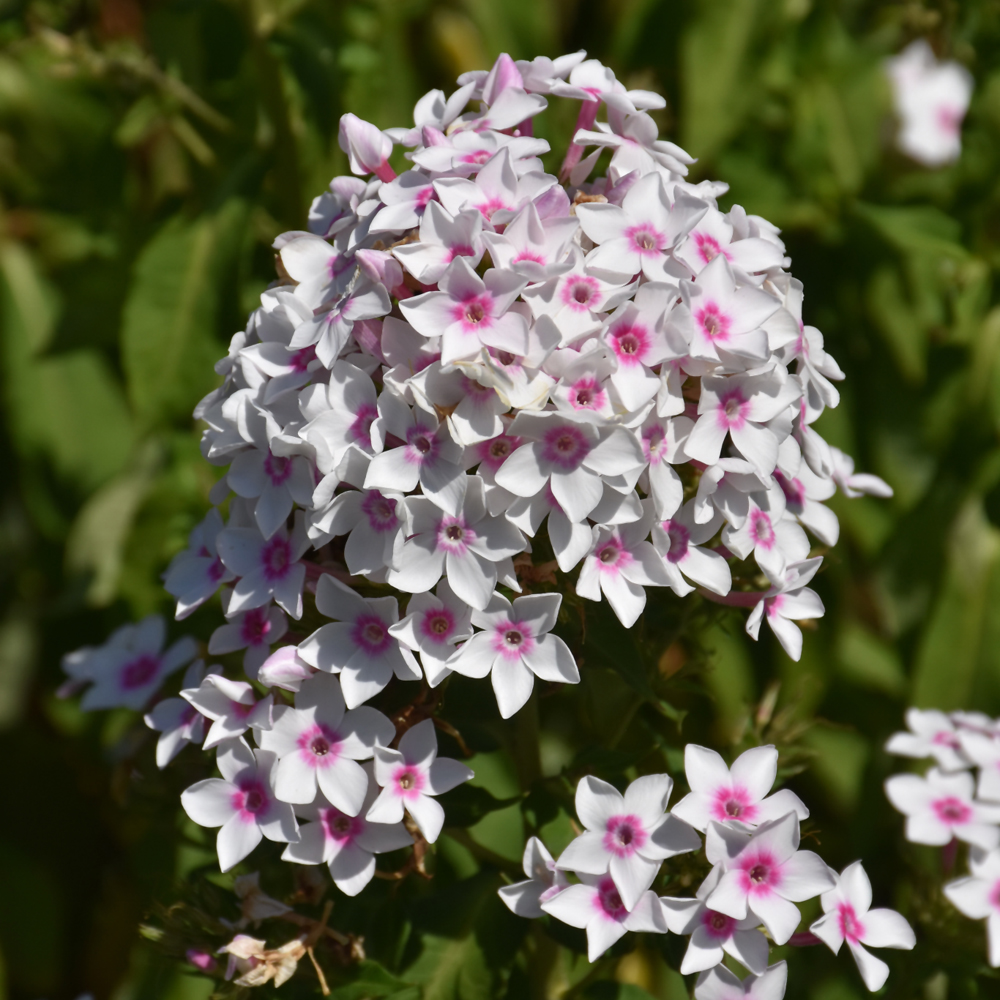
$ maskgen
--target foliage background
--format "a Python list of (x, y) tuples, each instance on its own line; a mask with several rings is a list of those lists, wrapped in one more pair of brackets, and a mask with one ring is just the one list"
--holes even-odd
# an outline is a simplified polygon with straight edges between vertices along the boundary
[[(416, 995), (416, 982), (429, 1000), (476, 1000), (568, 990), (595, 1000), (679, 1000), (686, 987), (652, 942), (618, 948), (589, 981), (569, 950), (553, 958), (547, 936), (507, 916), (493, 897), (501, 869), (513, 873), (526, 828), (567, 837), (561, 767), (615, 775), (645, 759), (679, 774), (679, 745), (696, 738), (732, 752), (760, 737), (780, 743), (786, 773), (811, 806), (825, 858), (837, 867), (863, 856), (880, 902), (904, 909), (922, 937), (918, 953), (894, 964), (892, 997), (993, 997), (998, 984), (982, 966), (983, 929), (950, 914), (933, 889), (942, 860), (906, 844), (880, 787), (893, 764), (880, 748), (909, 703), (1000, 712), (1000, 202), (1000, 5), (994, 0), (889, 3), (843, 0), (4, 0), (0, 5), (0, 702), (3, 820), (0, 826), (0, 996), (204, 999), (212, 982), (182, 971), (136, 934), (153, 904), (183, 895), (207, 854), (177, 814), (176, 793), (198, 770), (194, 757), (163, 777), (153, 769), (150, 744), (129, 714), (86, 717), (54, 697), (60, 656), (133, 616), (168, 609), (157, 576), (205, 509), (214, 473), (199, 455), (190, 409), (213, 384), (212, 364), (273, 274), (269, 243), (278, 232), (301, 227), (308, 200), (347, 167), (335, 141), (338, 117), (348, 109), (383, 126), (408, 123), (416, 96), (508, 51), (516, 58), (587, 48), (627, 82), (666, 94), (660, 130), (700, 158), (693, 175), (725, 178), (733, 201), (781, 226), (806, 293), (806, 311), (847, 373), (842, 407), (823, 416), (820, 431), (894, 486), (895, 500), (836, 503), (844, 531), (817, 584), (830, 612), (807, 637), (802, 663), (792, 664), (768, 634), (756, 646), (742, 634), (742, 616), (690, 606), (683, 623), (658, 594), (624, 661), (592, 638), (574, 716), (557, 700), (544, 707), (541, 765), (518, 758), (494, 716), (458, 689), (446, 714), (469, 719), (479, 784), (501, 800), (535, 787), (533, 795), (441, 840), (436, 881), (394, 895), (380, 882), (363, 908), (337, 907), (334, 920), (374, 922), (366, 984), (338, 996)], [(896, 155), (882, 60), (917, 35), (969, 67), (977, 83), (959, 164), (930, 172)], [(791, 954), (790, 998), (848, 1000), (864, 994), (850, 961), (811, 949)], [(282, 993), (315, 994), (308, 969)]]

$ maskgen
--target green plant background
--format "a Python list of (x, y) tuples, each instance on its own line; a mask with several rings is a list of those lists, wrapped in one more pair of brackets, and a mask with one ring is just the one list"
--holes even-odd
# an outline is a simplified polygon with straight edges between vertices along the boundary
[[(894, 764), (880, 749), (908, 704), (1000, 712), (1000, 440), (1000, 5), (994, 0), (887, 3), (847, 0), (6, 0), (0, 3), (0, 491), (0, 996), (204, 999), (213, 986), (139, 936), (139, 923), (166, 926), (153, 904), (213, 892), (235, 914), (226, 882), (205, 883), (211, 841), (184, 823), (175, 796), (207, 766), (190, 750), (163, 776), (153, 768), (150, 742), (129, 712), (88, 717), (55, 698), (61, 655), (135, 616), (168, 609), (158, 576), (204, 511), (215, 473), (201, 458), (190, 409), (214, 383), (212, 364), (273, 274), (271, 239), (302, 224), (309, 199), (347, 167), (335, 141), (338, 118), (347, 109), (384, 127), (409, 123), (415, 98), (506, 51), (518, 59), (585, 48), (629, 83), (665, 94), (660, 130), (699, 158), (692, 176), (728, 180), (733, 201), (781, 226), (806, 295), (806, 311), (847, 373), (842, 406), (821, 418), (820, 432), (894, 486), (894, 500), (833, 501), (844, 530), (817, 583), (829, 610), (793, 664), (767, 633), (756, 646), (742, 632), (742, 615), (654, 594), (644, 623), (624, 638), (591, 606), (580, 692), (543, 701), (540, 758), (532, 754), (531, 716), (508, 728), (471, 686), (450, 688), (446, 713), (473, 746), (479, 791), (455, 798), (431, 883), (377, 883), (355, 903), (338, 896), (333, 925), (366, 928), (370, 963), (351, 971), (328, 968), (338, 999), (459, 1000), (568, 995), (600, 1000), (680, 1000), (689, 988), (676, 972), (678, 939), (623, 943), (585, 980), (577, 936), (552, 937), (507, 914), (493, 895), (504, 874), (514, 877), (524, 833), (540, 829), (557, 849), (568, 838), (569, 777), (589, 770), (619, 779), (631, 769), (681, 771), (679, 747), (695, 738), (731, 753), (762, 738), (780, 744), (784, 775), (814, 809), (810, 835), (835, 867), (863, 857), (880, 903), (904, 909), (921, 936), (918, 952), (893, 960), (892, 998), (1000, 996), (1000, 982), (983, 965), (983, 928), (953, 915), (938, 894), (939, 854), (906, 844), (880, 785)], [(929, 172), (896, 154), (883, 59), (919, 35), (972, 70), (977, 85), (957, 165)], [(851, 1000), (865, 992), (848, 956), (783, 948), (791, 964), (789, 998)], [(558, 148), (571, 129), (573, 109), (552, 115), (547, 134)], [(307, 965), (281, 995), (318, 995)], [(206, 611), (190, 621), (203, 638), (213, 626)]]

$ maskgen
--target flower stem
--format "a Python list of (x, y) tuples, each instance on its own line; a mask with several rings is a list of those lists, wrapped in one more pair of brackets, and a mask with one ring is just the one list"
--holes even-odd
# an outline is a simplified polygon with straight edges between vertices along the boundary
[(511, 750), (520, 786), (523, 791), (528, 791), (541, 776), (541, 770), (539, 744), (539, 717), (537, 697), (537, 690), (533, 690), (529, 700), (513, 718), (513, 742)]

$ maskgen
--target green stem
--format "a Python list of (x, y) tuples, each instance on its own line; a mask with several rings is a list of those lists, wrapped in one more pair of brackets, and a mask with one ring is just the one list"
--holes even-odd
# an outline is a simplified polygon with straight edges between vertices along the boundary
[(636, 713), (643, 703), (644, 699), (641, 695), (635, 694), (623, 713), (622, 718), (618, 726), (612, 734), (610, 739), (607, 744), (608, 749), (613, 749), (623, 737), (631, 725)]
[(539, 717), (537, 697), (537, 691), (533, 690), (529, 700), (513, 719), (513, 743), (511, 751), (521, 789), (526, 792), (542, 777), (539, 746)]

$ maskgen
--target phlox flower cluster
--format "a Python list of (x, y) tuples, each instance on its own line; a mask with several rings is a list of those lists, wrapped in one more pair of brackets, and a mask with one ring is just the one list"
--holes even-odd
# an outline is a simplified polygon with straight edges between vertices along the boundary
[[(777, 1000), (785, 995), (786, 963), (769, 964), (769, 942), (779, 946), (790, 942), (802, 918), (797, 904), (819, 896), (824, 913), (808, 930), (836, 953), (846, 941), (869, 991), (882, 988), (889, 968), (863, 946), (911, 949), (916, 941), (912, 930), (901, 914), (885, 909), (871, 909), (872, 888), (859, 861), (836, 873), (814, 852), (800, 849), (800, 822), (809, 812), (796, 795), (786, 788), (770, 794), (779, 758), (774, 746), (757, 747), (742, 754), (729, 768), (715, 751), (689, 743), (685, 750), (685, 770), (690, 792), (667, 810), (674, 784), (667, 774), (640, 776), (623, 793), (596, 777), (583, 777), (576, 790), (576, 812), (583, 830), (555, 860), (538, 837), (529, 839), (522, 862), (527, 880), (500, 888), (500, 896), (513, 912), (528, 918), (546, 915), (586, 931), (589, 958), (593, 962), (628, 931), (684, 935), (689, 941), (679, 972), (699, 975), (694, 994), (697, 1000), (720, 1000), (748, 996)], [(711, 870), (693, 897), (658, 896), (652, 888), (669, 858), (703, 849)], [(752, 973), (742, 981), (721, 964), (727, 955)]]
[[(372, 877), (375, 854), (439, 836), (446, 818), (435, 797), (473, 776), (468, 767), (438, 755), (434, 720), (394, 723), (369, 703), (395, 680), (438, 686), (452, 673), (490, 680), (503, 719), (524, 707), (536, 682), (576, 684), (581, 676), (569, 646), (556, 635), (563, 593), (522, 593), (517, 566), (551, 549), (564, 586), (585, 600), (607, 603), (625, 628), (638, 621), (651, 587), (751, 608), (745, 630), (756, 639), (764, 619), (790, 657), (801, 655), (800, 620), (822, 617), (823, 603), (809, 585), (823, 562), (812, 546), (836, 544), (840, 524), (825, 502), (834, 494), (890, 496), (890, 487), (819, 437), (814, 422), (838, 401), (842, 372), (803, 313), (803, 295), (776, 227), (738, 207), (720, 209), (725, 183), (686, 181), (691, 156), (659, 136), (650, 112), (665, 105), (657, 94), (625, 88), (608, 68), (580, 53), (525, 62), (502, 55), (490, 71), (464, 74), (454, 94), (432, 91), (416, 103), (413, 126), (383, 131), (349, 113), (340, 120), (340, 142), (351, 168), (311, 204), (307, 228), (275, 239), (277, 277), (215, 368), (222, 383), (197, 406), (204, 457), (223, 472), (209, 496), (214, 506), (163, 575), (180, 621), (217, 596), (225, 618), (207, 642), (207, 659), (242, 653), (242, 678), (199, 660), (186, 673), (179, 696), (150, 705), (165, 676), (194, 661), (198, 644), (185, 637), (164, 651), (165, 625), (157, 615), (65, 658), (66, 694), (83, 690), (83, 708), (132, 707), (160, 734), (156, 761), (163, 767), (189, 742), (215, 751), (218, 774), (187, 789), (181, 803), (194, 822), (215, 829), (221, 868), (237, 865), (264, 838), (284, 844), (288, 862), (327, 865), (340, 890), (357, 894)], [(768, 969), (761, 923), (777, 941), (792, 935), (801, 901), (840, 884), (815, 855), (797, 850), (802, 804), (786, 791), (768, 797), (777, 754), (767, 748), (727, 769), (711, 752), (689, 747), (689, 795), (667, 814), (670, 778), (649, 775), (621, 794), (593, 777), (581, 782), (577, 806), (586, 832), (555, 862), (533, 840), (525, 866), (548, 875), (504, 897), (586, 927), (593, 957), (628, 929), (692, 934), (690, 969), (706, 972), (699, 996), (724, 997), (735, 989), (726, 970), (709, 971), (727, 951), (760, 978), (739, 995), (773, 996), (785, 972)], [(702, 831), (714, 872), (696, 900), (660, 901), (650, 889), (665, 858), (699, 846)], [(558, 175), (545, 171), (549, 143), (534, 136), (533, 122), (553, 98), (575, 102), (579, 116)], [(290, 629), (314, 608), (320, 622), (307, 635)]]
[(927, 40), (918, 39), (906, 47), (903, 52), (887, 61), (886, 70), (892, 88), (895, 110), (899, 119), (898, 146), (903, 153), (928, 167), (938, 167), (958, 159), (961, 152), (961, 127), (970, 102), (973, 86), (971, 74), (959, 63), (952, 61), (938, 61)]
[(905, 836), (912, 842), (945, 847), (961, 840), (969, 845), (969, 875), (945, 884), (943, 893), (961, 913), (975, 920), (987, 920), (989, 965), (1000, 968), (1000, 721), (978, 712), (957, 711), (949, 714), (940, 711), (911, 708), (905, 713), (908, 730), (892, 735), (885, 748), (891, 753), (917, 759), (930, 759), (934, 763), (924, 775), (900, 774), (886, 780), (886, 793), (893, 806), (906, 816)]

